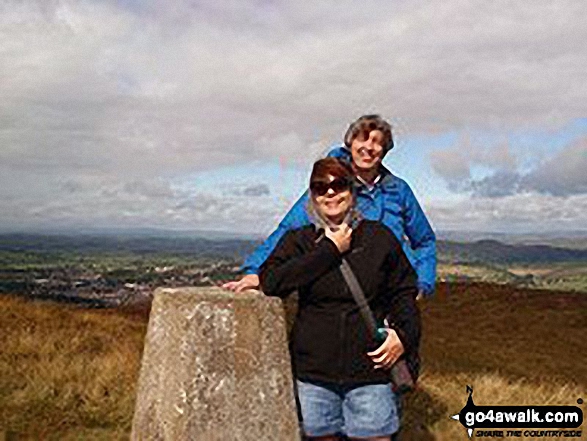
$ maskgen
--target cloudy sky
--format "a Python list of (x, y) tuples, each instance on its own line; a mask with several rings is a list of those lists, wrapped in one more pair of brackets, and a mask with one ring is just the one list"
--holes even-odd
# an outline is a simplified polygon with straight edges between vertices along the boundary
[(63, 228), (150, 228), (216, 230), (258, 234), (268, 234), (305, 187), (311, 163), (340, 141), (349, 122), (364, 113), (379, 113), (394, 123), (397, 146), (385, 160), (387, 167), (410, 183), (436, 229), (527, 232), (587, 230), (587, 4), (582, 0), (516, 2), (499, 0), (378, 1), (154, 0), (82, 1), (60, 0), (2, 0), (0, 4), (0, 230)]

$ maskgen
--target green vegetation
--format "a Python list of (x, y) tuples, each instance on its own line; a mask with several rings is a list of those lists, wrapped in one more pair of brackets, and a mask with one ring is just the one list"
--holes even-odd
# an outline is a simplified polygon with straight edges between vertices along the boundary
[(27, 251), (9, 250), (11, 251), (0, 251), (0, 269), (16, 271), (38, 271), (59, 268), (91, 269), (100, 271), (112, 269), (135, 269), (139, 267), (172, 266), (176, 265), (193, 266), (206, 266), (218, 261), (218, 258), (191, 256), (157, 253), (141, 254), (124, 251), (113, 253), (104, 252), (94, 253), (88, 252), (84, 254), (69, 252)]
[(542, 289), (564, 291), (587, 292), (587, 265), (581, 262), (565, 262), (561, 263), (524, 265), (519, 264), (515, 265), (479, 264), (472, 263), (468, 264), (438, 264), (438, 280), (443, 281), (455, 282), (460, 281), (473, 281), (520, 286), (536, 289)]

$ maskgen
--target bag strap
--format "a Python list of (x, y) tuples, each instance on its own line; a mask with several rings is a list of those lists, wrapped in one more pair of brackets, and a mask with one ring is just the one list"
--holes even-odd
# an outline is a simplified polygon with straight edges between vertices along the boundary
[(372, 311), (369, 306), (362, 289), (351, 267), (346, 259), (342, 257), (342, 261), (340, 265), (340, 270), (352, 294), (355, 301), (359, 307), (360, 313), (371, 335), (371, 337), (376, 338), (378, 328)]
[[(362, 289), (352, 269), (346, 259), (342, 258), (340, 269), (345, 280), (359, 308), (361, 314), (372, 337), (377, 340), (378, 328), (373, 313), (368, 304)], [(391, 381), (394, 392), (400, 395), (410, 391), (415, 388), (415, 381), (405, 359), (399, 358), (391, 368)]]

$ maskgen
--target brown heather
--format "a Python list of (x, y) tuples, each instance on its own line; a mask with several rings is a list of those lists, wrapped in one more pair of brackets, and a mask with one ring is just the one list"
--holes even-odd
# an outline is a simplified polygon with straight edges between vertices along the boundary
[[(477, 405), (512, 405), (535, 404), (577, 405), (577, 398), (587, 399), (587, 371), (585, 360), (587, 350), (587, 296), (583, 293), (515, 289), (506, 285), (474, 284), (440, 284), (435, 298), (422, 304), (424, 335), (422, 349), (423, 371), (419, 388), (405, 400), (404, 429), (400, 439), (414, 441), (455, 441), (467, 439), (465, 428), (448, 417), (460, 411), (466, 400), (466, 384), (474, 387), (474, 400)], [(35, 440), (128, 440), (133, 413), (136, 385), (147, 318), (147, 309), (92, 310), (46, 302), (33, 302), (10, 296), (0, 296), (0, 439)]]

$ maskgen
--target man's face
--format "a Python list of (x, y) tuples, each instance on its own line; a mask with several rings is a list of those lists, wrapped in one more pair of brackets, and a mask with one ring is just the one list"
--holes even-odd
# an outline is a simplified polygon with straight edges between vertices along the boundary
[(354, 167), (361, 170), (366, 171), (372, 170), (379, 167), (382, 160), (384, 150), (382, 145), (384, 136), (380, 130), (374, 130), (368, 133), (364, 132), (358, 134), (352, 142), (351, 149), (352, 158)]

